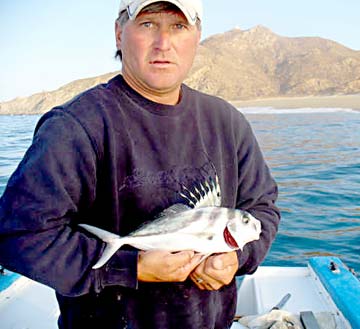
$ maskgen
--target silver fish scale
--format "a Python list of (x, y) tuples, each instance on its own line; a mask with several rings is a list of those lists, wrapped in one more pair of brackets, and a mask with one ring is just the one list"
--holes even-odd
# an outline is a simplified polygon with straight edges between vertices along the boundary
[(206, 207), (202, 208), (192, 209), (168, 216), (161, 217), (128, 235), (130, 236), (137, 237), (153, 235), (158, 235), (170, 233), (191, 231), (191, 227), (195, 225), (202, 225), (204, 230), (205, 231), (214, 226), (217, 221), (227, 221), (229, 217), (229, 209), (217, 207)]

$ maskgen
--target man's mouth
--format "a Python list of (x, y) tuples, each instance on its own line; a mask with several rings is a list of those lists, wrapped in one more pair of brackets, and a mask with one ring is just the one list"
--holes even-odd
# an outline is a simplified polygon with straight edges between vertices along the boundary
[(151, 63), (149, 64), (160, 67), (164, 67), (168, 66), (173, 65), (173, 62), (166, 60), (154, 60), (149, 62)]

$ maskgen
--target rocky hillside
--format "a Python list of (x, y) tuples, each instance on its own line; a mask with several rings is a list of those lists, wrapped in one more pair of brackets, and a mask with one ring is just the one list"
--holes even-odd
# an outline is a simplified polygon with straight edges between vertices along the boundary
[[(244, 100), (271, 97), (348, 94), (360, 93), (360, 52), (345, 47), (333, 41), (314, 37), (290, 38), (277, 35), (265, 27), (258, 26), (248, 30), (235, 29), (225, 33), (212, 36), (202, 42), (192, 70), (186, 83), (199, 90), (219, 96), (229, 100)], [(55, 91), (36, 94), (26, 98), (19, 98), (9, 102), (0, 103), (0, 114), (19, 113), (43, 113), (58, 104), (63, 103), (82, 91), (111, 78), (117, 73), (111, 73), (97, 77), (75, 81)]]
[(360, 92), (360, 52), (352, 50), (332, 41), (315, 37), (291, 38), (278, 36), (265, 27), (259, 26), (252, 29), (244, 31), (237, 29), (211, 37), (203, 42), (188, 82), (192, 86), (201, 90), (232, 100), (285, 96), (296, 96), (350, 94)]
[(46, 112), (53, 107), (64, 103), (83, 91), (88, 89), (100, 83), (106, 82), (119, 72), (115, 72), (92, 78), (77, 80), (65, 85), (62, 87), (54, 91), (38, 93), (28, 97), (21, 98), (17, 98), (11, 101), (0, 103), (0, 114), (38, 114)]

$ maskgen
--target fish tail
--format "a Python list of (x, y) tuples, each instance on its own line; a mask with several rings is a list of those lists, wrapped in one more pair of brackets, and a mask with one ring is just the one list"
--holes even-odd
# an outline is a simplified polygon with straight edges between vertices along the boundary
[(100, 268), (107, 263), (110, 259), (125, 243), (125, 242), (120, 241), (123, 240), (119, 238), (118, 240), (113, 242), (114, 243), (107, 243), (107, 244), (100, 258), (95, 265), (92, 266), (92, 269), (96, 269)]
[(92, 268), (97, 269), (101, 267), (110, 260), (110, 259), (117, 251), (121, 247), (126, 244), (127, 240), (126, 237), (122, 238), (118, 235), (88, 224), (79, 224), (79, 226), (96, 236), (106, 243), (106, 246), (100, 258), (97, 262)]
[(100, 228), (87, 224), (79, 224), (78, 226), (82, 227), (83, 228), (94, 235), (98, 237), (105, 242), (108, 242), (114, 239), (118, 239), (119, 237), (119, 235), (115, 234)]

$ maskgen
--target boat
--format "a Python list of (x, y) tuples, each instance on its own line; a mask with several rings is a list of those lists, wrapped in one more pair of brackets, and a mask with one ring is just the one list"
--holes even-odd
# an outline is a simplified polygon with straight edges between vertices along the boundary
[[(360, 329), (360, 281), (354, 274), (339, 258), (328, 256), (310, 258), (307, 265), (302, 267), (280, 266), (260, 266), (254, 274), (237, 277), (238, 293), (238, 301), (235, 319), (231, 329), (250, 328), (242, 324), (244, 319), (258, 319), (265, 316), (270, 322), (270, 326), (264, 324), (263, 328), (279, 328), (273, 325), (277, 321), (268, 316), (280, 309), (285, 314), (290, 314), (301, 322), (301, 328), (310, 329), (320, 328), (325, 329)], [(0, 328), (5, 329), (56, 329), (59, 311), (54, 292), (51, 288), (21, 276), (8, 287), (0, 292)]]
[[(326, 256), (310, 258), (306, 267), (275, 267), (260, 266), (253, 275), (246, 275), (239, 285), (238, 292), (237, 319), (251, 315), (259, 316), (267, 315), (282, 302), (285, 296), (291, 296), (284, 305), (281, 305), (282, 309), (298, 318), (303, 328), (308, 329), (360, 329), (360, 282), (353, 271), (348, 268), (338, 257)], [(231, 329), (245, 328), (235, 323)], [(270, 326), (265, 328), (272, 328), (270, 320)]]

